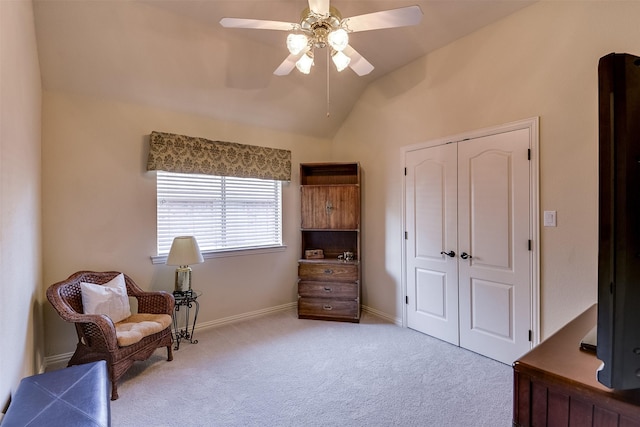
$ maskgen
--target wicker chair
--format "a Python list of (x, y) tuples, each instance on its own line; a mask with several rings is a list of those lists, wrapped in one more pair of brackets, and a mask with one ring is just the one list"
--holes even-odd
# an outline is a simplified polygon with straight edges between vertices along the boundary
[[(47, 290), (47, 297), (62, 319), (75, 324), (78, 340), (77, 347), (67, 366), (69, 366), (102, 360), (106, 360), (112, 386), (111, 399), (118, 399), (117, 382), (134, 362), (148, 359), (157, 348), (167, 347), (168, 361), (173, 360), (172, 347), (172, 334), (170, 325), (161, 331), (145, 337), (136, 343), (123, 347), (118, 345), (115, 326), (111, 319), (106, 315), (84, 314), (80, 282), (106, 284), (121, 272), (101, 272), (81, 271), (71, 275), (68, 279), (51, 285)], [(162, 291), (156, 292), (146, 292), (137, 286), (130, 277), (124, 275), (128, 296), (138, 298), (138, 313), (166, 314), (171, 315), (174, 307), (174, 298), (170, 293)]]

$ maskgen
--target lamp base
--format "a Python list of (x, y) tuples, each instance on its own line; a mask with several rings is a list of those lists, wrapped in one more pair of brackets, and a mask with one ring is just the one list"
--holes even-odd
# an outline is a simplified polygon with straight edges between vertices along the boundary
[(188, 266), (181, 266), (176, 269), (175, 278), (175, 292), (186, 292), (191, 290), (191, 275), (192, 269)]

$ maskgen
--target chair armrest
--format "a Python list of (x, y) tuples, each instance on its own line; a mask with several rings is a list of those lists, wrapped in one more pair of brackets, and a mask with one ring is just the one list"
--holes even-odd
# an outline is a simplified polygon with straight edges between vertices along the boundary
[(164, 314), (172, 315), (175, 302), (173, 295), (165, 291), (156, 291), (154, 292), (143, 292), (132, 295), (136, 297), (138, 301), (138, 313)]
[[(90, 338), (86, 335), (90, 335), (94, 340), (98, 340), (102, 342), (96, 347), (105, 347), (110, 351), (116, 350), (118, 346), (115, 326), (112, 320), (109, 316), (102, 314), (92, 314), (70, 313), (68, 312), (60, 316), (66, 321), (71, 322), (80, 327), (81, 333), (87, 345)], [(93, 344), (91, 347), (97, 346)]]
[(104, 346), (110, 350), (114, 350), (118, 348), (115, 326), (113, 322), (108, 316), (100, 314), (86, 314), (75, 311), (60, 295), (60, 289), (66, 282), (60, 282), (49, 287), (46, 291), (47, 298), (62, 319), (68, 322), (75, 324), (79, 339), (84, 338), (86, 344), (88, 339), (87, 335), (93, 336), (97, 339), (101, 340)]

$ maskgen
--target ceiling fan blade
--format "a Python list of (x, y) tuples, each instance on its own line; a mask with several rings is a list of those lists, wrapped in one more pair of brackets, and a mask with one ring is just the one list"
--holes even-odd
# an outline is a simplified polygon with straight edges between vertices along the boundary
[(309, 8), (311, 11), (319, 15), (328, 15), (330, 10), (330, 0), (308, 0)]
[(368, 75), (375, 67), (370, 63), (359, 53), (349, 45), (342, 51), (346, 55), (351, 59), (349, 66), (354, 72), (360, 76)]
[(345, 19), (346, 25), (352, 32), (366, 31), (370, 30), (391, 28), (415, 25), (421, 21), (423, 14), (421, 9), (418, 5), (377, 12), (350, 17)]
[(219, 21), (221, 25), (226, 28), (241, 28), (250, 29), (273, 30), (290, 31), (295, 28), (297, 24), (287, 22), (251, 19), (235, 18), (223, 18)]
[(278, 67), (273, 74), (279, 76), (283, 76), (288, 75), (292, 71), (295, 66), (297, 59), (298, 55), (294, 55), (290, 54)]
[(285, 76), (289, 74), (295, 67), (297, 62), (303, 54), (304, 54), (310, 49), (306, 49), (298, 54), (290, 54), (278, 67), (273, 74), (279, 76)]

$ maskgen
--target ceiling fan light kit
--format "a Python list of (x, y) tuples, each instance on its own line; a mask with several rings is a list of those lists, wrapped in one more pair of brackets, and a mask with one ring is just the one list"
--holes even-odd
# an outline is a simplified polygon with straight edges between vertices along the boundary
[(309, 74), (312, 66), (313, 66), (313, 53), (312, 51), (308, 51), (300, 57), (300, 59), (295, 63), (296, 67), (301, 73), (305, 74)]
[(329, 4), (329, 0), (308, 0), (309, 7), (302, 12), (300, 23), (292, 23), (252, 19), (234, 18), (222, 18), (220, 24), (226, 28), (263, 29), (286, 31), (290, 32), (285, 42), (290, 54), (273, 73), (280, 76), (289, 74), (294, 67), (305, 74), (309, 74), (313, 61), (314, 49), (320, 49), (329, 46), (329, 53), (338, 71), (350, 67), (357, 75), (362, 76), (370, 73), (375, 68), (349, 44), (349, 33), (379, 29), (400, 27), (418, 24), (422, 18), (422, 11), (418, 5), (360, 15), (342, 19), (340, 12)]
[(349, 38), (347, 30), (343, 28), (339, 28), (330, 32), (327, 39), (330, 46), (337, 52), (341, 52), (345, 49), (349, 42)]
[(348, 31), (344, 28), (346, 21), (342, 20), (337, 8), (331, 7), (328, 15), (320, 15), (308, 8), (303, 11), (300, 25), (294, 24), (294, 30), (287, 36), (286, 45), (291, 55), (303, 55), (296, 62), (296, 68), (304, 74), (309, 74), (313, 61), (313, 48), (321, 49), (330, 46), (332, 59), (339, 73), (348, 66), (350, 59), (343, 54), (337, 55), (345, 49), (349, 42)]
[(332, 56), (332, 60), (334, 63), (338, 72), (342, 71), (348, 67), (351, 61), (351, 58), (350, 58), (341, 51), (335, 51)]
[(303, 51), (307, 47), (309, 43), (309, 39), (305, 34), (296, 32), (291, 32), (287, 37), (286, 41), (288, 50), (293, 55), (297, 55)]

